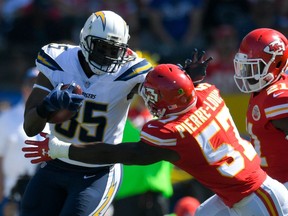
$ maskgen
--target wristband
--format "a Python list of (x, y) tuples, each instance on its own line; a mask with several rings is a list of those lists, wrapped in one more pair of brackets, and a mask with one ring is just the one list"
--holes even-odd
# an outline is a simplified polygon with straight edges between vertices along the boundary
[(58, 158), (69, 158), (69, 149), (71, 145), (71, 143), (67, 143), (59, 140), (57, 137), (51, 136), (49, 142), (49, 153), (48, 151), (49, 156), (53, 159)]
[(36, 111), (39, 116), (44, 119), (47, 119), (49, 115), (49, 111), (48, 111), (43, 103), (39, 104), (36, 108)]

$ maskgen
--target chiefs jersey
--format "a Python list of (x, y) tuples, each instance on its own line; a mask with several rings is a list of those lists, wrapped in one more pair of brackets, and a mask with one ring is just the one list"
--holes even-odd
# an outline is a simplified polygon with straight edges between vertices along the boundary
[[(136, 85), (143, 82), (147, 73), (152, 69), (152, 65), (142, 58), (136, 56), (135, 60), (129, 62), (119, 67), (116, 73), (107, 73), (100, 75), (95, 75), (89, 78), (84, 72), (80, 64), (78, 57), (78, 52), (80, 52), (80, 47), (63, 44), (49, 44), (42, 48), (37, 57), (36, 63), (37, 67), (50, 81), (55, 88), (58, 83), (70, 84), (73, 80), (77, 84), (81, 86), (85, 99), (82, 106), (77, 115), (72, 119), (61, 124), (50, 124), (51, 132), (61, 140), (72, 143), (78, 144), (83, 143), (104, 142), (114, 144), (121, 142), (129, 107), (131, 100), (127, 96)], [(92, 167), (98, 165), (87, 164), (66, 159), (60, 159), (66, 162), (78, 165)]]
[(245, 140), (241, 138), (227, 107), (219, 94), (219, 90), (206, 82), (197, 86), (197, 105), (185, 114), (167, 117), (160, 119), (151, 121), (144, 125), (141, 134), (141, 140), (148, 144), (170, 149), (175, 151), (180, 155), (180, 159), (174, 164), (190, 174), (208, 188), (212, 190), (224, 201), (226, 205), (231, 206), (246, 196), (257, 190), (264, 181), (267, 175), (260, 167), (260, 159), (251, 144)]
[(288, 140), (284, 138), (286, 136), (284, 132), (275, 128), (272, 124), (271, 120), (279, 119), (288, 117), (288, 75), (283, 74), (279, 80), (258, 93), (255, 93), (251, 95), (247, 112), (247, 130), (251, 137), (251, 141), (260, 157), (261, 157), (261, 167), (272, 177), (283, 183), (288, 182), (288, 159), (287, 155), (288, 149)]

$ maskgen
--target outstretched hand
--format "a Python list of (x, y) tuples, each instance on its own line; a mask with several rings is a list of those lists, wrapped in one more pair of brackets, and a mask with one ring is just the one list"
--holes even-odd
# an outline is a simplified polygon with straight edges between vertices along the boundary
[(45, 133), (41, 132), (40, 135), (45, 138), (43, 141), (27, 140), (26, 139), (25, 144), (30, 145), (29, 147), (23, 147), (22, 150), (25, 154), (24, 155), (25, 158), (30, 158), (32, 164), (36, 164), (42, 162), (52, 160), (52, 159), (49, 154), (49, 136), (47, 136), (47, 133)]
[(209, 63), (209, 62), (214, 58), (210, 57), (206, 59), (204, 58), (205, 54), (205, 51), (201, 51), (200, 53), (197, 49), (194, 49), (194, 51), (192, 55), (192, 59), (186, 59), (185, 64), (183, 68), (188, 74), (191, 78), (194, 84), (197, 84), (201, 82), (205, 78), (206, 74), (206, 69)]

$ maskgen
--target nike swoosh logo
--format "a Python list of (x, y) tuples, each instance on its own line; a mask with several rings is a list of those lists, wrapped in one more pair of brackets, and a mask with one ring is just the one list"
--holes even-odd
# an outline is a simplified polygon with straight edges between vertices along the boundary
[(96, 176), (97, 175), (88, 175), (90, 176), (84, 175), (84, 177), (82, 178), (87, 179), (92, 178)]
[(279, 93), (273, 93), (273, 97), (277, 97), (285, 92), (281, 92)]
[(156, 126), (154, 126), (150, 124), (148, 124), (148, 128), (159, 128)]

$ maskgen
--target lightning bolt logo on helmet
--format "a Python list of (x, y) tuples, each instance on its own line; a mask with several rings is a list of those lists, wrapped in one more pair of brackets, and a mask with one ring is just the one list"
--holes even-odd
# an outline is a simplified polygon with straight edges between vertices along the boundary
[[(107, 11), (103, 10), (92, 13), (85, 23), (81, 31), (80, 36), (80, 42), (81, 50), (90, 68), (95, 74), (100, 75), (104, 73), (115, 73), (120, 66), (130, 59), (126, 56), (126, 51), (128, 47), (129, 33), (128, 27), (122, 17), (115, 13), (111, 11)], [(105, 46), (105, 53), (102, 51)]]
[(97, 20), (98, 18), (101, 19), (102, 24), (103, 28), (104, 31), (106, 26), (106, 21), (105, 14), (101, 11), (96, 12), (94, 13), (96, 17)]

